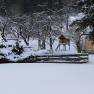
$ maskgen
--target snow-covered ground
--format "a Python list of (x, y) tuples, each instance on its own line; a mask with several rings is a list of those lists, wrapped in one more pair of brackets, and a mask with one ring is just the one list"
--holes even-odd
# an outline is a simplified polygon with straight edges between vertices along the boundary
[(94, 65), (90, 64), (2, 64), (4, 65), (0, 65), (0, 94), (94, 94)]
[(90, 54), (89, 57), (89, 62), (90, 64), (94, 64), (94, 54)]
[[(15, 46), (16, 42), (15, 40), (8, 40), (7, 42), (3, 42), (3, 44), (7, 47), (5, 48), (0, 48), (0, 52), (4, 54), (5, 54), (6, 58), (11, 60), (14, 61), (21, 60), (32, 55), (37, 55), (50, 54), (51, 53), (49, 49), (50, 49), (49, 45), (50, 44), (46, 42), (46, 49), (44, 50), (38, 50), (38, 40), (37, 39), (33, 40), (33, 39), (28, 42), (30, 43), (29, 47), (27, 46), (26, 45), (23, 41), (20, 42), (20, 46), (23, 46), (24, 48), (24, 52), (20, 55), (16, 55), (16, 54), (12, 52), (13, 46)], [(70, 49), (69, 51), (69, 47), (67, 44), (66, 49), (66, 51), (62, 50), (64, 49), (63, 45), (60, 46), (60, 50), (56, 51), (55, 50), (59, 43), (57, 39), (56, 39), (53, 45), (53, 54), (64, 54), (73, 53), (77, 53), (76, 46), (73, 42), (71, 42)], [(12, 45), (12, 47), (9, 47), (9, 45)]]
[[(6, 44), (7, 48), (0, 48), (0, 52), (5, 54), (8, 60), (9, 59), (13, 61), (21, 60), (22, 59), (27, 57), (31, 55), (38, 55), (49, 54), (50, 53), (49, 46), (50, 45), (46, 44), (46, 49), (44, 50), (38, 50), (38, 41), (36, 40), (30, 40), (30, 45), (29, 46), (30, 48), (27, 47), (24, 42), (21, 42), (20, 45), (24, 46), (22, 47), (26, 47), (28, 48), (24, 48), (24, 53), (19, 56), (20, 55), (16, 55), (13, 53), (12, 53), (11, 49), (12, 51), (12, 47), (8, 47), (8, 45), (15, 45), (15, 41), (14, 40), (10, 40), (4, 44), (5, 46)], [(55, 51), (55, 50), (58, 45), (58, 40), (55, 40), (54, 44), (53, 45), (53, 54), (64, 54), (77, 53), (76, 44), (75, 46), (74, 42), (71, 42), (70, 49), (69, 51), (69, 47), (67, 44), (66, 49), (66, 51), (62, 50), (64, 49), (63, 45), (60, 46), (60, 50)], [(94, 64), (94, 54), (90, 55), (89, 56), (89, 62), (90, 64)]]

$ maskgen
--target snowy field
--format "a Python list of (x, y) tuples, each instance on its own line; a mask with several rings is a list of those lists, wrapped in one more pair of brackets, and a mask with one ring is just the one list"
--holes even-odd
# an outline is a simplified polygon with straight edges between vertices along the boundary
[(3, 65), (4, 64), (0, 65), (0, 94), (94, 94), (94, 65), (92, 64), (7, 64)]

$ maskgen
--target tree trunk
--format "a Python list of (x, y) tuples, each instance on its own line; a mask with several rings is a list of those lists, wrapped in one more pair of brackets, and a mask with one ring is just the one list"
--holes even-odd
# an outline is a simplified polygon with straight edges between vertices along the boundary
[(41, 40), (39, 38), (38, 43), (38, 50), (42, 49), (41, 48)]
[(45, 49), (46, 48), (45, 44), (45, 40), (43, 40), (42, 43), (42, 49)]
[(18, 37), (21, 36), (27, 46), (29, 45), (29, 43), (27, 39), (23, 36), (21, 32), (20, 31), (20, 36), (18, 32)]
[(80, 41), (76, 42), (76, 44), (78, 53), (81, 53), (81, 50)]
[(7, 42), (6, 38), (5, 37), (5, 32), (6, 24), (5, 24), (2, 31), (1, 35), (4, 41)]
[(50, 38), (50, 50), (53, 50), (52, 44), (53, 44), (52, 38)]
[(68, 32), (69, 28), (69, 16), (70, 15), (66, 14), (66, 29)]

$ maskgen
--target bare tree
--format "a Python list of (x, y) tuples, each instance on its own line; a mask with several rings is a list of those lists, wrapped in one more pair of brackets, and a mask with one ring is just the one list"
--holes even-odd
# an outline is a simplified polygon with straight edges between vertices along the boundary
[[(77, 25), (70, 27), (69, 30), (71, 33), (71, 37), (75, 44), (76, 44), (78, 51), (79, 52), (81, 52), (81, 43), (80, 45), (81, 40), (81, 36), (84, 32), (84, 29), (83, 31), (79, 30), (79, 26)], [(83, 32), (83, 33), (82, 34), (82, 32)]]
[(2, 39), (6, 42), (7, 41), (6, 38), (6, 31), (8, 31), (8, 25), (10, 21), (10, 18), (5, 16), (0, 16), (0, 27), (1, 35)]
[[(61, 29), (60, 28), (62, 27), (60, 27), (62, 23), (62, 19), (61, 21), (62, 18), (56, 14), (54, 12), (52, 15), (48, 15), (47, 12), (43, 11), (45, 12), (38, 13), (34, 13), (34, 16), (35, 18), (33, 22), (34, 22), (32, 31), (33, 31), (34, 34), (34, 30), (38, 36), (37, 36), (39, 39), (39, 46), (41, 42), (42, 44), (42, 48), (45, 49), (45, 40), (49, 38), (49, 43), (51, 51), (53, 48), (52, 49), (53, 41), (53, 37), (55, 36), (59, 36), (56, 34), (60, 34)], [(53, 30), (56, 29), (58, 30)]]
[(29, 32), (30, 34), (29, 27), (30, 29), (29, 25), (30, 27), (29, 19), (28, 21), (29, 17), (25, 15), (25, 16), (18, 17), (20, 16), (16, 17), (13, 17), (12, 20), (12, 24), (14, 24), (13, 28), (12, 26), (11, 28), (14, 33), (15, 31), (15, 35), (16, 34), (18, 39), (21, 39), (19, 38), (23, 39), (27, 46), (28, 44), (29, 46), (29, 39), (30, 35)]

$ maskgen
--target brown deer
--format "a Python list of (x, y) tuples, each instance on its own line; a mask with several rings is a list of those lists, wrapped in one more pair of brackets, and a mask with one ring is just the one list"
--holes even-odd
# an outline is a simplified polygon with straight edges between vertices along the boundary
[(56, 49), (56, 51), (59, 47), (60, 50), (60, 46), (63, 45), (65, 51), (66, 49), (66, 45), (69, 45), (69, 51), (70, 49), (70, 39), (65, 37), (66, 36), (63, 35), (59, 36), (58, 40), (59, 38), (59, 44)]

